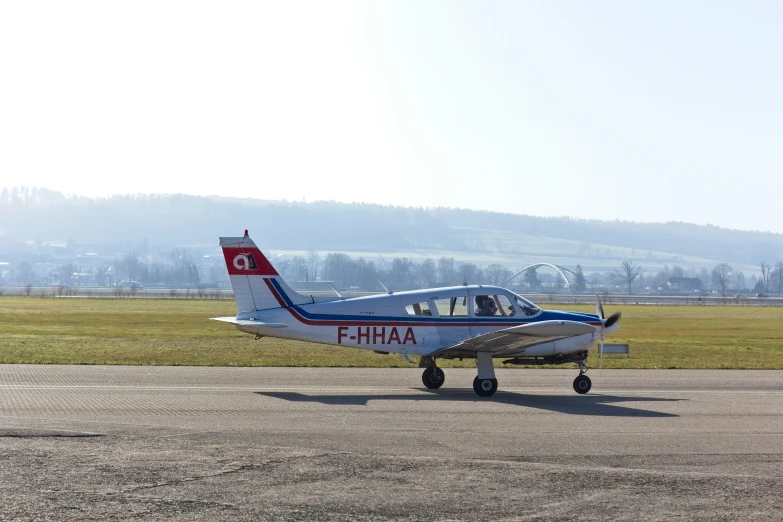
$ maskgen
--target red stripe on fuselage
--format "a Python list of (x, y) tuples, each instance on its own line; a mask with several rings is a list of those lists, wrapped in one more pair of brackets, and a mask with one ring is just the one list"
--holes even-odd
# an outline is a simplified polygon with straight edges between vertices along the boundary
[(269, 278), (264, 278), (264, 281), (269, 289), (272, 293), (281, 307), (286, 308), (286, 304), (282, 298), (278, 293), (271, 282)]
[[(309, 319), (300, 314), (295, 308), (288, 307), (280, 294), (268, 278), (264, 278), (265, 283), (276, 299), (281, 307), (285, 308), (295, 319), (304, 324), (312, 326), (398, 326), (421, 327), (494, 327), (512, 327), (531, 323), (529, 321), (513, 322), (459, 322), (446, 319), (439, 323), (406, 321), (398, 321), (380, 320), (372, 321), (372, 317), (362, 321), (339, 320), (341, 319), (317, 320)], [(588, 324), (595, 326), (600, 326), (601, 322), (589, 322)]]

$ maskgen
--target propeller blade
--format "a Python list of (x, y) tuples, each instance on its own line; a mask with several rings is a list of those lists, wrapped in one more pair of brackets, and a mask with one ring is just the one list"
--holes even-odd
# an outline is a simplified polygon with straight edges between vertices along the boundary
[(617, 312), (613, 314), (607, 319), (606, 320), (604, 324), (604, 328), (608, 328), (615, 324), (621, 317), (621, 312)]
[(604, 345), (604, 336), (602, 335), (600, 339), (598, 350), (599, 366), (599, 372), (602, 368), (603, 347)]
[(597, 293), (596, 298), (596, 314), (602, 319), (604, 318), (604, 314), (600, 298), (600, 297)]

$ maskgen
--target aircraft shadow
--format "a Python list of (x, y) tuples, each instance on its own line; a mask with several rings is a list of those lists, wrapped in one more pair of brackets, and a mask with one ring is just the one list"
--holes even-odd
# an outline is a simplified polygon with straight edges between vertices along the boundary
[(471, 392), (452, 390), (433, 390), (421, 389), (429, 393), (425, 395), (396, 395), (362, 394), (331, 395), (325, 394), (305, 394), (294, 392), (255, 392), (256, 394), (293, 402), (304, 402), (319, 403), (332, 406), (365, 406), (372, 400), (422, 401), (489, 402), (539, 409), (573, 415), (603, 416), (610, 417), (643, 417), (660, 418), (679, 417), (674, 414), (624, 406), (618, 404), (625, 402), (675, 402), (682, 399), (641, 397), (637, 396), (627, 397), (608, 395), (531, 395), (499, 391), (491, 398), (479, 398)]

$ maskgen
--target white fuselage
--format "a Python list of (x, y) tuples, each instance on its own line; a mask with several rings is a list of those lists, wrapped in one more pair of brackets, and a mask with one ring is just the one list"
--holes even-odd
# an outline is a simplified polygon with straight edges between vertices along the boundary
[[(239, 313), (238, 319), (259, 321), (259, 323), (285, 323), (287, 328), (268, 327), (243, 324), (236, 327), (247, 333), (386, 352), (416, 355), (427, 355), (485, 333), (540, 321), (561, 320), (582, 322), (597, 326), (602, 324), (597, 315), (534, 309), (535, 313), (527, 316), (508, 290), (497, 287), (477, 286), (448, 287), (355, 298), (332, 298), (328, 301), (294, 305), (280, 288), (273, 289), (282, 307), (267, 310)], [(599, 339), (595, 333), (568, 338), (544, 342), (513, 352), (505, 351), (501, 356), (544, 356), (563, 355), (585, 351)], [(475, 297), (488, 294), (507, 295), (513, 304), (501, 315), (479, 316), (473, 305)], [(453, 316), (455, 302), (464, 315)], [(452, 302), (450, 311), (443, 308), (443, 302)], [(605, 334), (617, 328), (612, 326)]]

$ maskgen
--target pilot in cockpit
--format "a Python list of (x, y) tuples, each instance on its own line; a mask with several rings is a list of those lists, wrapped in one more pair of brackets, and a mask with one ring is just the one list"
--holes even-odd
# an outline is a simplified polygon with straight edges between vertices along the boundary
[(484, 295), (485, 296), (477, 296), (475, 299), (477, 306), (475, 313), (476, 316), (494, 316), (497, 312), (497, 308), (494, 300), (489, 297)]
[(488, 315), (492, 316), (497, 314), (498, 312), (497, 306), (494, 299), (490, 298), (489, 297), (486, 301), (486, 305), (487, 315)]

